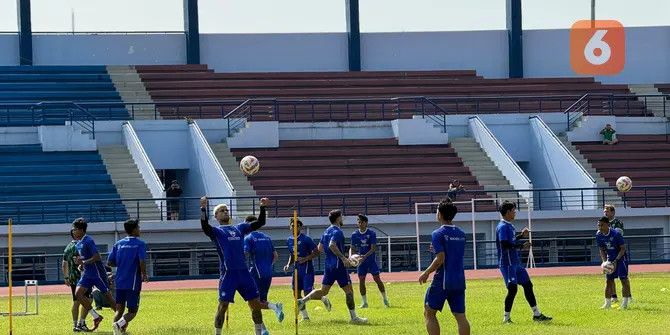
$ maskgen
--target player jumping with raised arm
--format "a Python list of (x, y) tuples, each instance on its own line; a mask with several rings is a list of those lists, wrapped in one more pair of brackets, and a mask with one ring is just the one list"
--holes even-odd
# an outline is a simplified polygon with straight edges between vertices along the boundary
[(423, 272), (419, 278), (421, 284), (426, 283), (430, 274), (436, 272), (432, 282), (425, 295), (424, 316), (428, 335), (440, 335), (440, 326), (436, 316), (437, 311), (442, 311), (446, 299), (457, 323), (459, 335), (470, 335), (470, 326), (465, 313), (465, 292), (466, 286), (463, 260), (464, 256), (466, 239), (465, 234), (460, 228), (451, 223), (458, 211), (457, 207), (450, 201), (444, 200), (439, 203), (436, 215), (437, 220), (442, 226), (432, 232), (432, 249), (436, 255), (428, 269)]
[[(259, 291), (259, 300), (263, 303), (268, 301), (268, 293), (271, 285), (273, 272), (273, 265), (278, 257), (270, 237), (266, 234), (259, 231), (254, 231), (245, 237), (244, 242), (244, 252), (249, 255), (251, 263), (249, 270), (254, 280)], [(257, 220), (256, 216), (248, 216), (245, 221), (249, 223)], [(279, 309), (283, 309), (282, 303), (277, 303)]]
[(358, 230), (353, 233), (351, 237), (351, 244), (350, 255), (357, 252), (362, 258), (360, 263), (357, 268), (357, 272), (359, 279), (359, 287), (362, 300), (362, 304), (360, 308), (368, 308), (366, 292), (366, 277), (369, 272), (371, 274), (382, 296), (383, 302), (386, 307), (389, 307), (389, 303), (384, 285), (380, 277), (380, 270), (375, 258), (375, 254), (377, 242), (376, 233), (368, 228), (368, 218), (362, 214), (358, 214)]
[(350, 313), (350, 322), (354, 324), (363, 324), (367, 323), (367, 319), (357, 316), (355, 310), (355, 305), (353, 291), (349, 274), (346, 267), (351, 265), (350, 261), (342, 252), (344, 249), (344, 235), (341, 229), (343, 223), (342, 212), (339, 210), (334, 210), (329, 213), (330, 225), (323, 234), (319, 243), (318, 248), (321, 253), (325, 250), (326, 257), (325, 262), (325, 270), (322, 282), (322, 286), (319, 290), (314, 290), (302, 299), (298, 299), (298, 309), (303, 309), (306, 301), (311, 300), (322, 300), (328, 311), (331, 311), (331, 305), (326, 296), (329, 292), (332, 285), (337, 281), (339, 285), (345, 293), (346, 299), (346, 303)]
[(533, 312), (533, 321), (548, 321), (553, 319), (541, 313), (537, 305), (532, 282), (525, 268), (522, 264), (520, 258), (519, 249), (530, 247), (530, 242), (524, 241), (529, 235), (529, 230), (525, 227), (521, 233), (517, 234), (512, 222), (515, 218), (516, 212), (516, 204), (509, 201), (504, 201), (499, 208), (502, 218), (496, 229), (496, 243), (500, 269), (508, 292), (505, 299), (503, 323), (512, 323), (510, 315), (519, 284), (523, 287), (525, 296)]
[(92, 238), (86, 234), (87, 230), (87, 222), (82, 218), (78, 218), (73, 222), (72, 231), (74, 238), (78, 240), (76, 247), (79, 256), (76, 260), (76, 263), (83, 266), (83, 271), (75, 292), (77, 299), (84, 308), (93, 318), (93, 326), (92, 331), (98, 328), (103, 318), (92, 307), (92, 303), (91, 299), (87, 297), (87, 293), (92, 291), (93, 287), (98, 288), (102, 294), (104, 294), (113, 310), (115, 310), (115, 302), (109, 290), (107, 274), (100, 255), (97, 250), (97, 246)]
[[(146, 246), (145, 242), (139, 239), (140, 234), (139, 221), (131, 218), (124, 223), (124, 229), (128, 236), (118, 241), (114, 246), (108, 257), (108, 266), (118, 268), (114, 277), (116, 290), (115, 292), (116, 308), (116, 312), (113, 325), (113, 331), (114, 335), (126, 334), (126, 330), (129, 324), (136, 316), (139, 308), (140, 294), (142, 286), (142, 282), (147, 282), (148, 278), (146, 270)], [(123, 314), (127, 306), (128, 313)]]
[(234, 303), (235, 292), (239, 292), (243, 299), (248, 302), (252, 315), (256, 335), (265, 335), (269, 334), (263, 323), (261, 309), (270, 309), (274, 311), (279, 321), (283, 321), (284, 315), (281, 304), (275, 304), (267, 302), (261, 302), (259, 298), (259, 291), (253, 279), (246, 266), (243, 243), (244, 236), (262, 227), (266, 221), (266, 207), (270, 201), (264, 197), (260, 201), (260, 214), (257, 221), (232, 225), (228, 207), (224, 204), (217, 205), (213, 211), (214, 216), (220, 225), (215, 227), (209, 226), (207, 209), (209, 200), (203, 196), (200, 201), (201, 217), (201, 227), (203, 231), (215, 244), (219, 258), (220, 266), (219, 295), (219, 303), (215, 317), (215, 335), (221, 335), (224, 319), (229, 303)]
[(630, 283), (628, 277), (628, 256), (625, 242), (621, 233), (610, 225), (608, 217), (602, 217), (598, 223), (598, 230), (596, 234), (596, 241), (600, 251), (600, 255), (603, 262), (610, 261), (614, 267), (613, 273), (606, 275), (605, 303), (601, 308), (606, 309), (611, 308), (612, 302), (612, 297), (614, 293), (614, 283), (616, 278), (619, 278), (622, 284), (622, 292), (623, 298), (620, 309), (627, 309), (631, 298), (631, 292)]
[[(299, 233), (297, 237), (297, 250), (298, 254), (297, 261), (297, 278), (298, 286), (296, 290), (295, 285), (295, 272), (292, 281), (292, 287), (294, 294), (297, 290), (296, 300), (302, 298), (303, 291), (306, 296), (313, 290), (314, 282), (314, 269), (312, 259), (316, 258), (320, 254), (318, 249), (312, 238), (306, 235), (302, 232), (303, 224), (300, 220), (297, 220), (297, 226)], [(293, 217), (289, 222), (289, 226), (291, 233), (287, 241), (287, 245), (289, 253), (289, 258), (287, 263), (284, 267), (285, 272), (292, 270), (292, 266), (295, 263), (293, 259), (294, 241), (293, 233), (294, 227)], [(304, 303), (300, 312), (303, 321), (310, 320)]]

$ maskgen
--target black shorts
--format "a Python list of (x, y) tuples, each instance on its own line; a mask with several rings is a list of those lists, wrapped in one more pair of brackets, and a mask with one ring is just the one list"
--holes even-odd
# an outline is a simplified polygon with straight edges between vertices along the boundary
[[(76, 294), (75, 295), (77, 285), (76, 284), (74, 285), (70, 285), (72, 296), (73, 301), (77, 301)], [(85, 294), (86, 297), (91, 298), (91, 293), (93, 292), (89, 288)]]

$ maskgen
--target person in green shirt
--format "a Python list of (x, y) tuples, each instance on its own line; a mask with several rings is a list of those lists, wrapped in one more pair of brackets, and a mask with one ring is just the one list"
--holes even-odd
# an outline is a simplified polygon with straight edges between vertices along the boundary
[(600, 131), (600, 134), (603, 135), (603, 144), (607, 144), (612, 145), (618, 143), (618, 140), (615, 135), (616, 131), (612, 128), (611, 124), (606, 124), (605, 128)]
[[(70, 243), (65, 247), (62, 262), (62, 269), (64, 276), (65, 285), (71, 288), (73, 300), (72, 309), (71, 308), (73, 323), (73, 332), (87, 332), (89, 330), (85, 323), (84, 319), (88, 312), (83, 309), (75, 296), (75, 292), (77, 284), (80, 278), (81, 274), (75, 260), (79, 256), (76, 247), (77, 242), (72, 231), (69, 232), (72, 239)], [(81, 314), (81, 318), (77, 318), (80, 316)]]

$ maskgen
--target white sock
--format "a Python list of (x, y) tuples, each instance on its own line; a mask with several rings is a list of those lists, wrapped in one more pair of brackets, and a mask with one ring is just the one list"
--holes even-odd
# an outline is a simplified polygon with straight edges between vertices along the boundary
[(127, 323), (127, 321), (123, 317), (121, 318), (116, 322), (119, 327), (124, 327)]
[(263, 328), (263, 324), (257, 324), (253, 325), (255, 326), (255, 335), (262, 335)]
[[(328, 302), (328, 298), (326, 296), (324, 296), (320, 299), (324, 304), (327, 300)], [(304, 297), (303, 300), (304, 302)]]
[(99, 317), (100, 315), (94, 310), (96, 309), (91, 309), (89, 313), (94, 319)]
[(361, 297), (362, 299), (362, 303), (365, 305), (367, 305), (367, 297), (366, 295), (362, 295)]
[(215, 335), (221, 335), (222, 333), (222, 328), (215, 328)]
[(385, 290), (384, 292), (381, 292), (382, 297), (384, 301), (388, 301), (387, 295)]
[(607, 306), (611, 306), (612, 299), (610, 298), (605, 298), (605, 305)]
[(531, 307), (534, 316), (540, 316), (541, 314), (541, 313), (538, 307), (536, 306), (532, 306), (534, 307)]
[(268, 308), (274, 311), (275, 310), (277, 309), (277, 305), (273, 303), (269, 302), (268, 303)]
[(265, 323), (261, 324), (262, 328), (262, 330), (267, 330), (266, 326), (263, 324)]
[(79, 324), (79, 322), (77, 321), (73, 321), (73, 327), (77, 327)]
[(628, 297), (624, 297), (622, 303), (622, 305), (627, 306), (630, 300), (630, 298)]
[(351, 318), (351, 319), (355, 319), (357, 316), (355, 310), (349, 310)]
[(78, 325), (82, 325), (85, 324), (85, 318), (83, 318), (78, 321)]
[(510, 319), (510, 312), (505, 312), (504, 315), (504, 321), (506, 321)]
[(302, 309), (304, 310), (300, 310), (300, 313), (303, 319), (308, 318), (309, 318), (308, 314), (306, 309)]

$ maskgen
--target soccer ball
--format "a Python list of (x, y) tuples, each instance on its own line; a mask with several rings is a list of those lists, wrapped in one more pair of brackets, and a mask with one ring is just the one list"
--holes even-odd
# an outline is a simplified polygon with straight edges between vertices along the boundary
[(632, 181), (629, 177), (625, 176), (622, 176), (617, 179), (616, 184), (617, 189), (621, 192), (625, 192), (629, 191), (632, 187)]
[(608, 274), (612, 274), (614, 269), (614, 267), (613, 263), (609, 261), (606, 261), (601, 264), (601, 267), (603, 271), (603, 273)]
[(352, 267), (358, 267), (360, 264), (362, 256), (361, 258), (361, 256), (357, 254), (354, 254), (349, 257), (349, 261), (350, 261)]
[(258, 159), (256, 157), (248, 155), (241, 159), (240, 164), (240, 170), (247, 176), (252, 176), (258, 172), (260, 168), (260, 164)]

